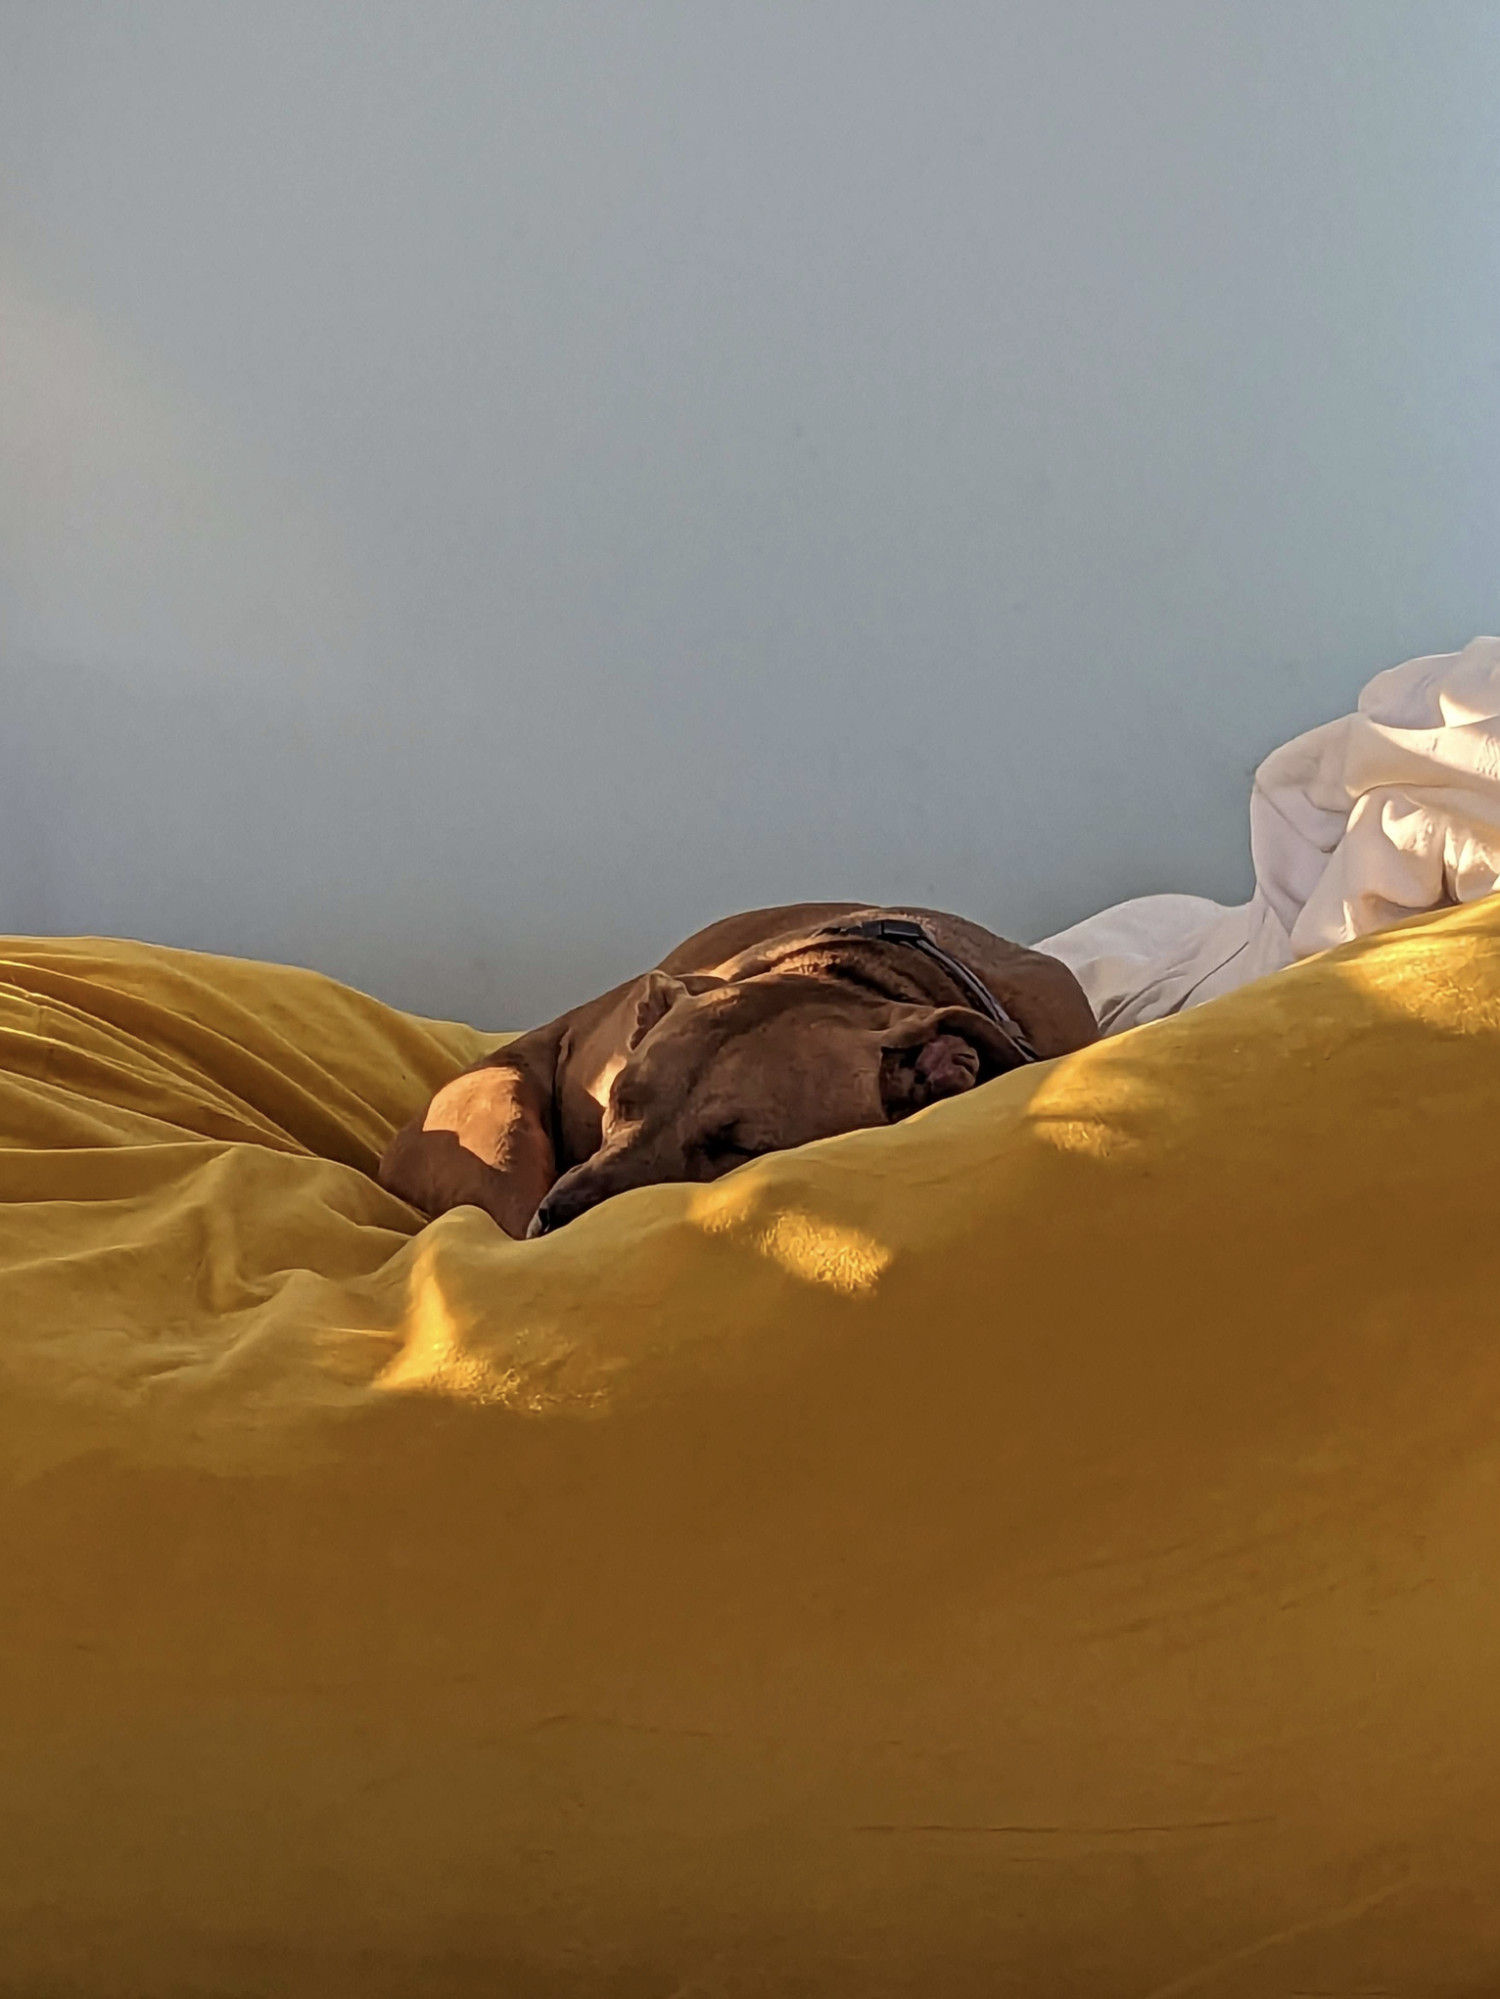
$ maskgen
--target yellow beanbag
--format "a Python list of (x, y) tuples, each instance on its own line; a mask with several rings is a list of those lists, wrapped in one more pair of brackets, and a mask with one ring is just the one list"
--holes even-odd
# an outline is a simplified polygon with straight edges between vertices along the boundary
[(15, 940), (0, 948), (0, 1985), (4, 1999), (531, 1999), (1245, 1999), (1307, 1993), (1483, 1994), (1500, 1988), (1500, 903), (1430, 918), (882, 1130), (768, 1158), (713, 1186), (642, 1190), (526, 1245), (464, 1209), (427, 1228), (368, 1177), (388, 1132), (488, 1039), (401, 1015), (310, 973), (100, 941)]

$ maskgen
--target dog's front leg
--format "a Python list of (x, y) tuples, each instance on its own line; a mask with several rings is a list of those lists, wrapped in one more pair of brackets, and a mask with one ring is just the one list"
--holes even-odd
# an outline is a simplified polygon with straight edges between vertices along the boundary
[(396, 1134), (380, 1160), (377, 1176), (382, 1186), (432, 1218), (464, 1204), (486, 1211), (507, 1234), (523, 1239), (533, 1215), (558, 1175), (551, 1131), (550, 1092), (529, 1068), (501, 1052), (441, 1088), (418, 1117)]

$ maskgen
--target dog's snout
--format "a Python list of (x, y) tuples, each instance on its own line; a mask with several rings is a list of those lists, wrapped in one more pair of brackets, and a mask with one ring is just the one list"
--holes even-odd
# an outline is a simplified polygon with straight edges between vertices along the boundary
[(535, 1239), (554, 1232), (599, 1203), (605, 1194), (579, 1182), (569, 1186), (566, 1178), (558, 1182), (540, 1204), (527, 1229), (527, 1239)]

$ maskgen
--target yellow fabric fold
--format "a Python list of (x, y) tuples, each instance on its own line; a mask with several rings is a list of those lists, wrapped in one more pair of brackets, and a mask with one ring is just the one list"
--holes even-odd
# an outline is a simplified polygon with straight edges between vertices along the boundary
[(1490, 901), (1420, 921), (883, 1130), (767, 1158), (717, 1184), (624, 1195), (540, 1243), (511, 1243), (473, 1209), (426, 1227), (368, 1177), (386, 1136), (441, 1080), (499, 1037), (404, 1016), (309, 972), (96, 940), (10, 940), (0, 959), (0, 1992), (33, 1995), (755, 1995), (1245, 1999), (1300, 1990), (1479, 1992), (1500, 1986), (1500, 1337), (1492, 1232), (1500, 1163), (1500, 907)]

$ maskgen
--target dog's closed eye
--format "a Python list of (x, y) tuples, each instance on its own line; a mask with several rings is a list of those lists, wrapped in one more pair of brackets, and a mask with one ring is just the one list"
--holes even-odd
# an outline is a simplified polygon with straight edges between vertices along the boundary
[(609, 1104), (609, 1115), (612, 1123), (629, 1125), (643, 1122), (646, 1108), (630, 1094), (617, 1087), (612, 1094)]

